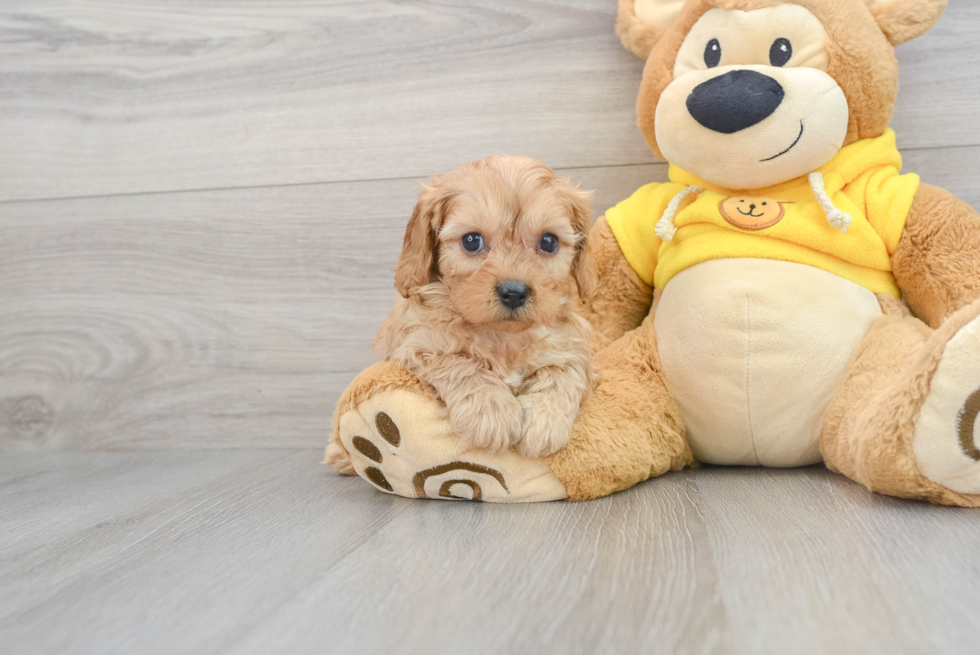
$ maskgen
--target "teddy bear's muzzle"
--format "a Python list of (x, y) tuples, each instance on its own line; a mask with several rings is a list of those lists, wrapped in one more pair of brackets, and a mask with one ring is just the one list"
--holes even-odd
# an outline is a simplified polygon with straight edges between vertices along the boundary
[(782, 102), (785, 94), (782, 86), (772, 77), (753, 70), (733, 70), (702, 83), (695, 87), (687, 99), (687, 108), (693, 118), (704, 127), (725, 134), (731, 134), (756, 125), (772, 115)]

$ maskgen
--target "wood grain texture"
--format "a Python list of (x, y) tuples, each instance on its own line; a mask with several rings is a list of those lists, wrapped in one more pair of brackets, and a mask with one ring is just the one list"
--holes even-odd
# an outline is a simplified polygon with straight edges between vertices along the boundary
[[(408, 506), (386, 496), (366, 496), (351, 484), (323, 484), (325, 470), (316, 451), (252, 451), (196, 453), (175, 451), (143, 454), (56, 455), (44, 458), (17, 456), (0, 459), (0, 505), (13, 507), (0, 538), (0, 578), (5, 592), (0, 600), (0, 640), (6, 652), (26, 653), (143, 652), (220, 652), (219, 644), (258, 620), (293, 593), (297, 583), (330, 568)], [(61, 616), (48, 615), (46, 606)]]
[[(605, 0), (543, 1), (262, 3), (256, 0), (156, 3), (121, 0), (114, 2), (13, 2), (0, 9), (0, 200), (0, 275), (0, 452), (149, 448), (304, 447), (323, 444), (335, 399), (356, 373), (375, 360), (369, 342), (394, 299), (391, 274), (421, 176), (491, 152), (522, 152), (542, 158), (596, 193), (597, 215), (647, 182), (666, 179), (666, 164), (653, 162), (634, 125), (633, 104), (641, 64), (619, 46), (609, 27), (614, 6)], [(972, 114), (979, 71), (968, 56), (980, 28), (980, 7), (957, 0), (933, 33), (900, 49), (903, 90), (895, 121), (908, 168), (980, 207), (980, 144)], [(24, 201), (10, 199), (67, 195), (94, 197)], [(393, 179), (307, 183), (365, 177)], [(236, 187), (203, 191), (170, 191), (203, 187)]]
[[(613, 32), (615, 2), (608, 0), (452, 0), (441, 2), (373, 0), (323, 2), (239, 0), (221, 2), (124, 0), (110, 2), (10, 0), (0, 12), (0, 200), (45, 198), (421, 176), (493, 153), (519, 153), (537, 157), (558, 168), (649, 163), (654, 161), (635, 125), (634, 104), (643, 63), (621, 48)], [(975, 116), (980, 84), (973, 48), (980, 30), (980, 5), (970, 0), (952, 0), (946, 15), (932, 33), (899, 49), (902, 91), (894, 121), (904, 147), (980, 145), (980, 125)]]
[[(9, 0), (0, 7), (0, 551), (0, 651), (15, 653), (480, 653), (977, 652), (980, 527), (969, 512), (878, 497), (826, 470), (707, 469), (668, 476), (591, 504), (499, 506), (409, 501), (380, 494), (360, 480), (336, 477), (318, 463), (336, 396), (373, 357), (369, 342), (394, 297), (391, 273), (421, 177), (501, 151), (536, 156), (596, 192), (597, 214), (648, 182), (667, 178), (635, 127), (633, 104), (643, 64), (621, 48), (612, 32), (613, 0), (284, 0), (64, 1)], [(894, 123), (909, 169), (980, 207), (980, 126), (975, 117), (980, 85), (974, 49), (980, 30), (980, 3), (951, 0), (947, 15), (931, 34), (899, 49), (902, 88)], [(28, 452), (133, 449), (153, 452)]]
[[(392, 272), (417, 191), (417, 180), (382, 181), (129, 196), (5, 204), (0, 235), (0, 451), (185, 447), (305, 447), (323, 445), (336, 397), (356, 374), (375, 360), (370, 341), (394, 300)], [(980, 192), (973, 173), (980, 168), (980, 147), (907, 151), (906, 166), (980, 207)], [(665, 164), (558, 171), (597, 193), (594, 204), (599, 214), (647, 182), (666, 180)]]
[[(290, 447), (323, 445), (336, 397), (356, 374), (376, 359), (370, 342), (395, 298), (392, 271), (419, 186), (416, 180), (368, 182), (6, 204), (0, 233), (0, 450), (157, 448), (162, 447)], [(601, 188), (597, 205), (608, 206), (666, 170), (663, 165), (570, 171), (584, 186)]]
[(706, 469), (668, 475), (601, 501), (508, 506), (407, 500), (381, 494), (360, 480), (337, 477), (318, 463), (319, 451), (245, 451), (13, 455), (0, 460), (0, 505), (6, 510), (0, 548), (0, 644), (17, 653), (388, 653), (745, 653), (974, 653), (979, 629), (980, 571), (975, 558), (980, 529), (971, 512), (879, 497), (827, 470)]

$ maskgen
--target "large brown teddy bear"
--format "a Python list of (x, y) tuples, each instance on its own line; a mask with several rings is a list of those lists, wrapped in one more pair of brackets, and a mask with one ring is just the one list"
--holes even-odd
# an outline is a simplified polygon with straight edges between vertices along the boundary
[(671, 162), (669, 182), (646, 185), (598, 220), (589, 236), (599, 287), (586, 310), (595, 331), (601, 382), (576, 421), (569, 446), (547, 459), (464, 450), (447, 425), (445, 408), (427, 385), (392, 363), (379, 363), (358, 376), (339, 401), (327, 461), (387, 491), (411, 497), (514, 501), (597, 498), (698, 461), (731, 465), (798, 466), (821, 462), (876, 492), (952, 505), (980, 505), (980, 215), (947, 192), (901, 173), (901, 159), (889, 123), (897, 93), (898, 70), (892, 47), (925, 33), (941, 16), (947, 0), (620, 0), (617, 30), (627, 48), (647, 59), (637, 105), (640, 127), (653, 151)]

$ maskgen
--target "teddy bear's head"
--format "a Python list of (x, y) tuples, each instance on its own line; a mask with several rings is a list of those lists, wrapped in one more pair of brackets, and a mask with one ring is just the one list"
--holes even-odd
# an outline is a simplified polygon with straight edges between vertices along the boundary
[(647, 60), (637, 103), (639, 125), (652, 151), (708, 182), (730, 189), (760, 189), (805, 175), (823, 166), (843, 147), (860, 139), (881, 136), (890, 122), (898, 87), (898, 68), (893, 47), (924, 33), (938, 21), (948, 0), (619, 0), (617, 31), (626, 47)]

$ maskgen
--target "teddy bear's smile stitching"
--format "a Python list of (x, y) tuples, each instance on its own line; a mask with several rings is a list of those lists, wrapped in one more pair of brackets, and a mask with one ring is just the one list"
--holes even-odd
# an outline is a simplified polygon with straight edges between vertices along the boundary
[(804, 130), (804, 124), (802, 120), (800, 122), (800, 130), (798, 135), (795, 141), (787, 148), (785, 150), (774, 156), (766, 159), (760, 160), (760, 163), (771, 161), (780, 157), (791, 151), (800, 141), (802, 138)]

